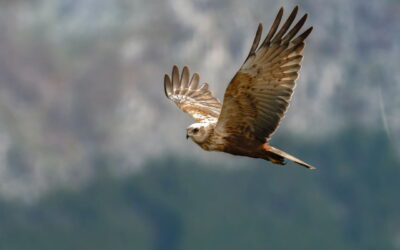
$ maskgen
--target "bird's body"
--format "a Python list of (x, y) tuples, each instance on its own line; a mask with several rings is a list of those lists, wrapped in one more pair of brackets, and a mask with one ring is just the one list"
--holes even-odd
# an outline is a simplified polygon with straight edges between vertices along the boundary
[(304, 41), (311, 32), (312, 27), (308, 29), (299, 36), (294, 38), (305, 22), (308, 15), (303, 16), (293, 28), (289, 29), (294, 20), (299, 7), (295, 7), (287, 20), (278, 31), (278, 27), (283, 16), (283, 8), (281, 8), (270, 30), (263, 43), (259, 45), (263, 26), (259, 25), (254, 41), (249, 54), (243, 65), (230, 82), (225, 92), (223, 105), (208, 89), (208, 84), (199, 85), (199, 76), (196, 72), (189, 81), (189, 67), (184, 67), (180, 77), (178, 68), (174, 65), (171, 78), (166, 74), (164, 80), (165, 93), (167, 97), (176, 103), (178, 107), (192, 116), (197, 122), (187, 128), (187, 138), (190, 138), (203, 149), (207, 151), (218, 151), (255, 158), (261, 158), (281, 165), (285, 164), (285, 159), (288, 159), (306, 167), (312, 169), (313, 167), (291, 155), (269, 145), (268, 140), (278, 126), (280, 121), (287, 109), (300, 68), (302, 57), (301, 53), (304, 48)]
[(245, 156), (253, 158), (261, 158), (273, 162), (273, 163), (283, 165), (284, 163), (284, 158), (279, 155), (272, 152), (273, 147), (272, 147), (265, 142), (264, 143), (256, 140), (255, 138), (249, 137), (245, 137), (240, 134), (229, 134), (216, 130), (215, 128), (217, 124), (214, 122), (209, 123), (197, 123), (193, 124), (188, 128), (195, 127), (201, 127), (205, 130), (204, 135), (200, 137), (202, 139), (198, 139), (198, 137), (190, 136), (191, 140), (201, 147), (204, 151), (218, 151), (241, 156)]

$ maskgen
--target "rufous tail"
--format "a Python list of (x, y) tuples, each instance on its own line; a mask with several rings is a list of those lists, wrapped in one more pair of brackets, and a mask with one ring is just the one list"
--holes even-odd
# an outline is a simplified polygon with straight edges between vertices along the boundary
[(284, 164), (285, 163), (279, 160), (283, 158), (284, 158), (294, 162), (305, 167), (309, 169), (316, 169), (316, 168), (310, 165), (291, 155), (283, 151), (273, 147), (266, 144), (264, 144), (264, 149), (278, 156), (276, 160), (281, 162), (277, 162), (273, 161), (276, 159), (268, 159), (270, 160), (274, 163), (280, 164)]

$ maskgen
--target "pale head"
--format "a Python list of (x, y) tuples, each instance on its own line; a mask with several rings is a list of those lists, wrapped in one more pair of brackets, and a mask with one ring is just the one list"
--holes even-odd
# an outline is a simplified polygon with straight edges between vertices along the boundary
[(203, 123), (194, 123), (187, 128), (187, 132), (186, 139), (191, 138), (194, 142), (199, 143), (203, 142), (206, 138), (207, 139), (212, 129), (209, 124)]

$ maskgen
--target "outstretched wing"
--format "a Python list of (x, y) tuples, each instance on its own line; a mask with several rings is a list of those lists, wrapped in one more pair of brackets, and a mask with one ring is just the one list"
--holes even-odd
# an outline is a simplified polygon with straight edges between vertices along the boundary
[(204, 83), (199, 86), (199, 76), (196, 72), (189, 81), (190, 74), (187, 65), (183, 68), (181, 77), (179, 77), (179, 72), (178, 68), (175, 64), (172, 71), (171, 79), (166, 73), (164, 80), (164, 88), (166, 96), (176, 104), (181, 109), (193, 117), (196, 121), (200, 122), (208, 120), (216, 122), (219, 116), (222, 106), (219, 100), (213, 96), (210, 90), (208, 90), (208, 84)]
[(290, 29), (298, 10), (297, 5), (277, 33), (283, 14), (283, 8), (280, 9), (263, 43), (259, 46), (262, 30), (262, 24), (259, 25), (254, 41), (249, 54), (243, 65), (231, 81), (226, 90), (222, 110), (217, 125), (217, 129), (223, 131), (228, 134), (243, 135), (250, 136), (264, 143), (276, 129), (288, 106), (300, 68), (300, 63), (302, 59), (301, 53), (305, 46), (304, 41), (312, 30), (312, 26), (303, 33), (295, 38), (294, 38), (305, 22), (307, 18), (307, 13)]

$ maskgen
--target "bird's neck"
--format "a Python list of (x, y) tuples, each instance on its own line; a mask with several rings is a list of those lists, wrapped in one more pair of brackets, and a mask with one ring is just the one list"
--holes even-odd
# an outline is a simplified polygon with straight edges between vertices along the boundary
[(213, 124), (207, 127), (207, 134), (208, 135), (204, 136), (204, 140), (200, 141), (195, 141), (196, 145), (197, 144), (203, 149), (207, 151), (216, 151), (214, 150), (220, 151), (222, 151), (216, 148), (215, 149), (216, 143), (214, 142), (218, 141), (218, 140), (215, 129), (215, 124)]

